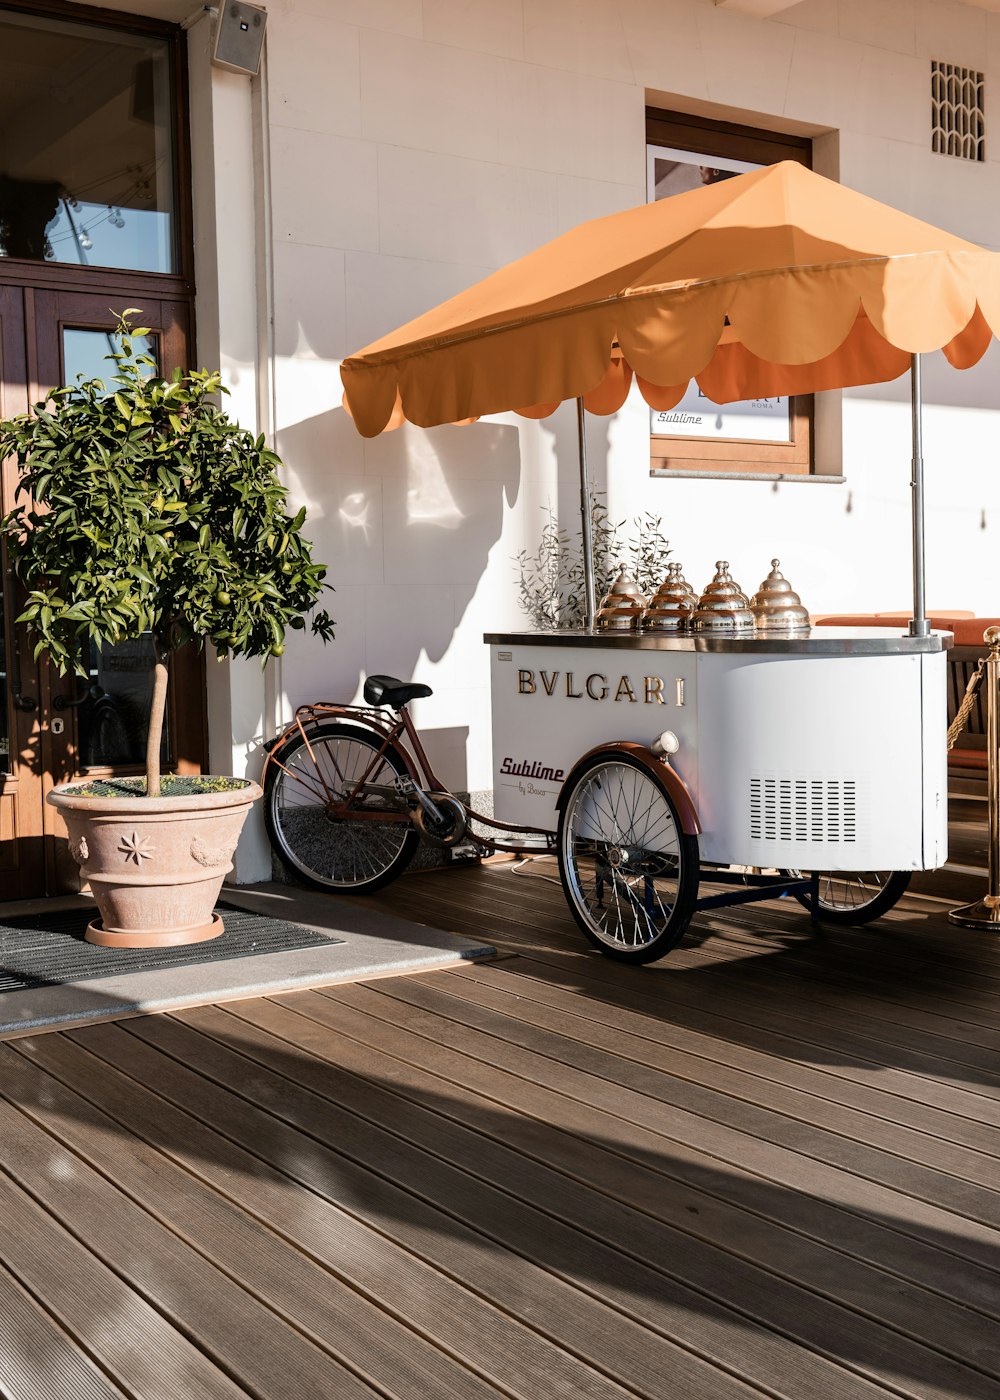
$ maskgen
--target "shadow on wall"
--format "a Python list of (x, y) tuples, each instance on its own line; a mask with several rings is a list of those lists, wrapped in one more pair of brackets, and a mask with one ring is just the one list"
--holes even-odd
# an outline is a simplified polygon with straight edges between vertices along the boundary
[[(557, 463), (557, 497), (551, 502), (562, 526), (573, 539), (579, 539), (581, 530), (580, 459), (576, 401), (567, 401), (555, 414), (539, 423)], [(610, 427), (615, 418), (586, 413), (586, 438), (588, 477), (592, 494), (607, 500), (609, 493)]]
[[(517, 500), (522, 477), (519, 431), (510, 425), (485, 423), (425, 430), (409, 425), (366, 443), (343, 410), (338, 408), (280, 429), (277, 442), (294, 502), (307, 504), (316, 556), (328, 564), (328, 580), (337, 591), (327, 605), (337, 621), (337, 641), (325, 651), (307, 634), (290, 634), (285, 669), (288, 698), (293, 705), (323, 694), (345, 700), (357, 693), (364, 674), (383, 671), (411, 680), (423, 658), (440, 664), (447, 655), (456, 630), (487, 569), (490, 552), (501, 538), (505, 509)], [(458, 684), (470, 684), (457, 662), (454, 675), (444, 677)]]

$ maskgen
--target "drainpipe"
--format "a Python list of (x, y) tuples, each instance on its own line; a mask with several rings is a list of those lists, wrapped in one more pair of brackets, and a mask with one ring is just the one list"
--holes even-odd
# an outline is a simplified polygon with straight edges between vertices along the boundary
[[(267, 36), (265, 31), (258, 74), (251, 78), (255, 217), (255, 265), (257, 348), (256, 396), (258, 432), (263, 434), (269, 449), (275, 451), (277, 421), (274, 318), (275, 298), (273, 255), (273, 230)], [(285, 711), (282, 657), (272, 657), (264, 673), (264, 739), (270, 739), (283, 727), (286, 719)]]

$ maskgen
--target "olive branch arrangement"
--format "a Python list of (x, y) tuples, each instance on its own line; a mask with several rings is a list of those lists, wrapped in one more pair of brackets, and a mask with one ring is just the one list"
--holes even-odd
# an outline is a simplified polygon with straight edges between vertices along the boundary
[[(543, 508), (546, 518), (536, 552), (520, 551), (515, 557), (519, 578), (519, 607), (539, 630), (580, 627), (585, 623), (585, 590), (582, 529), (572, 536), (559, 526), (551, 505)], [(648, 512), (632, 521), (631, 530), (626, 533), (626, 521), (612, 522), (603, 499), (595, 495), (591, 505), (591, 526), (596, 594), (598, 599), (609, 591), (618, 574), (625, 569), (647, 596), (655, 592), (666, 577), (670, 548), (662, 530), (662, 519)]]

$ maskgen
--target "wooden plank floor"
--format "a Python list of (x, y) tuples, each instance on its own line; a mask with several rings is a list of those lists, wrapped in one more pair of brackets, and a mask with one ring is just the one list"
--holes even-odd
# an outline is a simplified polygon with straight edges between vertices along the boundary
[(926, 885), (870, 930), (815, 931), (791, 900), (699, 916), (680, 950), (644, 970), (619, 966), (586, 949), (545, 862), (517, 873), (505, 864), (410, 876), (376, 898), (380, 908), (497, 942), (505, 956), (490, 964), (41, 1035), (0, 1044), (0, 1395), (4, 1400), (253, 1396), (257, 1400), (488, 1400), (626, 1400), (749, 1400), (1000, 1399), (1000, 946), (946, 924), (947, 902)]

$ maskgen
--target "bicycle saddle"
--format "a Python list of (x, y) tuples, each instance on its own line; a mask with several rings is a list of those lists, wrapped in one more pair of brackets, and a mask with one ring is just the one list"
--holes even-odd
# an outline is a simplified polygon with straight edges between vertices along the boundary
[(364, 683), (364, 697), (367, 703), (374, 706), (388, 705), (396, 710), (414, 699), (428, 697), (433, 693), (431, 688), (424, 684), (403, 682), (396, 678), (386, 675), (370, 675)]

